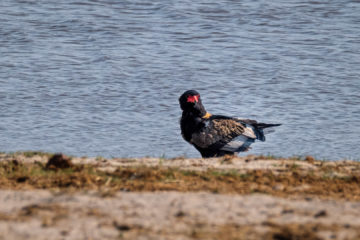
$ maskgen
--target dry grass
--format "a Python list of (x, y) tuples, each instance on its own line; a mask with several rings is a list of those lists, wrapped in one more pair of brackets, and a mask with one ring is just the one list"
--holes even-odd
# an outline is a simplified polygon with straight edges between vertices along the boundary
[(360, 176), (355, 174), (341, 175), (333, 173), (340, 167), (323, 166), (321, 174), (310, 171), (306, 172), (298, 168), (296, 164), (289, 164), (286, 171), (274, 173), (270, 170), (249, 170), (244, 173), (236, 170), (222, 170), (212, 169), (205, 171), (196, 171), (171, 168), (141, 166), (133, 167), (118, 167), (113, 173), (100, 170), (93, 165), (72, 164), (65, 168), (48, 167), (42, 163), (24, 163), (15, 160), (0, 162), (0, 188), (5, 189), (59, 189), (72, 191), (79, 190), (99, 190), (109, 195), (113, 191), (170, 191), (190, 192), (206, 191), (215, 193), (236, 194), (264, 193), (282, 197), (310, 195), (328, 198), (355, 200), (360, 200)]

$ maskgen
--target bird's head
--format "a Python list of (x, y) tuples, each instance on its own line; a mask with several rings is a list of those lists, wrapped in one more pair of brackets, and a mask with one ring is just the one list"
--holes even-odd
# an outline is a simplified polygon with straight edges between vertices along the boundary
[(193, 90), (187, 90), (189, 91), (185, 91), (180, 97), (179, 100), (180, 106), (183, 111), (191, 112), (200, 117), (204, 116), (207, 113), (201, 101), (200, 95), (197, 91)]

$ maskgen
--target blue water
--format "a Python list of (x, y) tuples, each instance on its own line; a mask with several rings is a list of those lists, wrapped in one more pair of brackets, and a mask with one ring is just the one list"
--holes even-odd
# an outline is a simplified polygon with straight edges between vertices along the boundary
[(179, 126), (180, 110), (177, 97), (186, 89), (197, 89), (201, 94), (208, 112), (255, 119), (266, 122), (284, 124), (263, 143), (255, 143), (249, 153), (288, 156), (310, 154), (323, 159), (360, 159), (360, 1), (281, 1), (185, 0), (125, 1), (109, 0), (77, 1), (73, 0), (43, 1), (1, 0), (0, 5), (0, 151), (37, 150), (65, 153), (80, 156), (130, 157), (149, 156), (177, 156), (200, 157), (199, 153), (181, 138)]

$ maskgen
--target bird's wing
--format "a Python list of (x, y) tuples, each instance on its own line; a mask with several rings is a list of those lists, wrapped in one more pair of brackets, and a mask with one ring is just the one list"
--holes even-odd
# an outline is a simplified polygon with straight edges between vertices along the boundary
[(257, 129), (262, 129), (274, 127), (283, 125), (281, 124), (270, 124), (258, 122), (255, 120), (247, 119), (233, 118), (236, 119), (238, 121), (242, 123), (251, 125)]
[(256, 139), (261, 141), (265, 141), (265, 138), (264, 133), (261, 126), (262, 126), (262, 123), (259, 123), (255, 120), (249, 119), (245, 119), (235, 118), (236, 120), (244, 125), (246, 130), (244, 134), (245, 136), (255, 140)]
[(234, 118), (235, 119), (238, 121), (239, 121), (246, 124), (255, 125), (258, 123), (256, 120), (248, 119)]
[(198, 147), (208, 149), (215, 151), (221, 150), (224, 151), (235, 152), (246, 151), (255, 140), (265, 141), (265, 132), (269, 128), (280, 125), (282, 124), (274, 124), (258, 123), (256, 120), (235, 118), (218, 115), (214, 115), (206, 119), (203, 119), (203, 123), (204, 127), (199, 131), (192, 134), (190, 142)]
[(283, 124), (271, 124), (258, 122), (254, 120), (248, 119), (244, 119), (236, 118), (236, 120), (244, 124), (247, 128), (251, 128), (252, 132), (256, 135), (256, 139), (260, 140), (261, 141), (265, 141), (265, 135), (274, 131), (273, 127), (281, 126)]
[(204, 121), (204, 127), (198, 132), (192, 134), (191, 142), (197, 146), (201, 148), (213, 148), (214, 150), (219, 149), (230, 142), (237, 137), (243, 134), (248, 135), (245, 125), (238, 121), (234, 119), (229, 118), (223, 119), (225, 118), (212, 118)]

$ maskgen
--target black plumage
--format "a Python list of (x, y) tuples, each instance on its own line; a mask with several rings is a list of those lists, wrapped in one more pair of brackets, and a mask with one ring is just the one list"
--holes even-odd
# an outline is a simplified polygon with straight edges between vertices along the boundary
[(255, 140), (265, 141), (265, 132), (271, 132), (269, 128), (282, 125), (280, 124), (274, 124), (258, 123), (257, 121), (249, 119), (242, 119), (218, 115), (212, 115), (205, 110), (198, 92), (194, 90), (188, 90), (181, 95), (179, 99), (180, 106), (183, 111), (180, 122), (182, 137), (191, 144), (201, 153), (202, 157), (217, 157), (240, 152), (247, 151)]

